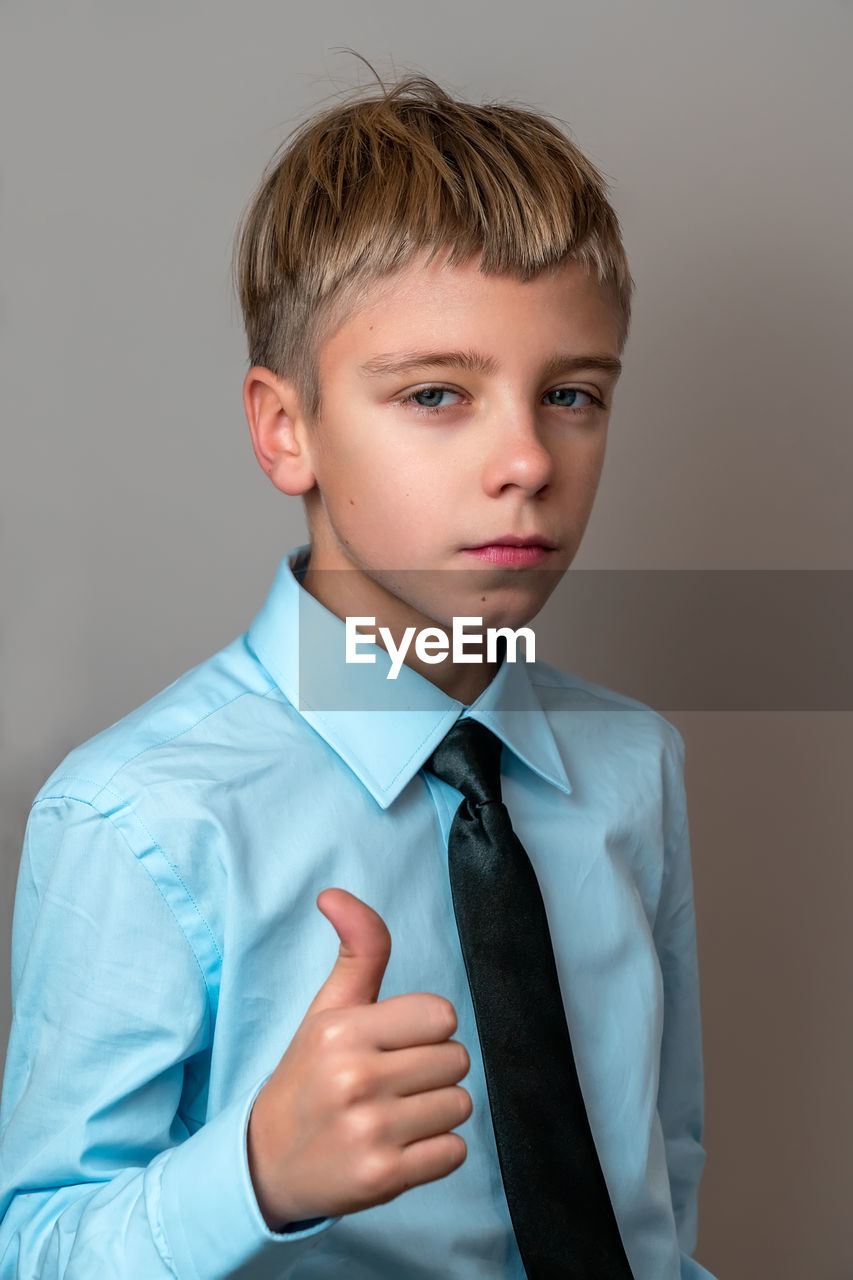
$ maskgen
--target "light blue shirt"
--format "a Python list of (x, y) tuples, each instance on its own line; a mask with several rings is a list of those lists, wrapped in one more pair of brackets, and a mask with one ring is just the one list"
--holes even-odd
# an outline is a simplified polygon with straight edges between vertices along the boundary
[[(14, 1014), (0, 1114), (0, 1276), (3, 1280), (198, 1280), (345, 1277), (349, 1280), (522, 1280), (524, 1275), (503, 1195), (475, 1024), (452, 907), (446, 864), (449, 828), (461, 794), (421, 768), (460, 713), (471, 714), (503, 739), (503, 797), (542, 886), (582, 1089), (625, 1248), (636, 1280), (695, 1280), (710, 1274), (690, 1258), (695, 1242), (697, 1188), (703, 1164), (701, 1047), (694, 917), (681, 736), (669, 722), (641, 703), (538, 662), (504, 661), (489, 686), (468, 710), (405, 665), (394, 682), (384, 648), (361, 645), (377, 662), (343, 668), (344, 624), (298, 585), (308, 559), (304, 546), (284, 558), (268, 599), (248, 633), (67, 757), (38, 794), (27, 829), (12, 929)], [(246, 1130), (252, 1101), (280, 1058), (337, 957), (337, 937), (314, 900), (328, 886), (341, 886), (374, 906), (389, 926), (394, 945), (380, 996), (430, 990), (452, 1001), (471, 1060), (472, 1117), (460, 1127), (469, 1155), (458, 1171), (378, 1207), (277, 1234), (267, 1229), (256, 1203), (247, 1165)]]

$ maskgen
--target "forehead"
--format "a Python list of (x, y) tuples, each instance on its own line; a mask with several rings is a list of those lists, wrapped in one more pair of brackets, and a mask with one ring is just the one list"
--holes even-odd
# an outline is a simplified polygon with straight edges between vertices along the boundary
[(342, 361), (363, 360), (376, 365), (393, 354), (463, 345), (495, 353), (557, 344), (563, 349), (619, 356), (620, 317), (614, 294), (580, 263), (571, 261), (522, 283), (516, 276), (481, 273), (478, 259), (450, 267), (442, 257), (426, 262), (423, 255), (402, 269), (361, 286), (356, 298), (341, 306), (336, 325), (319, 348), (319, 371), (331, 371)]

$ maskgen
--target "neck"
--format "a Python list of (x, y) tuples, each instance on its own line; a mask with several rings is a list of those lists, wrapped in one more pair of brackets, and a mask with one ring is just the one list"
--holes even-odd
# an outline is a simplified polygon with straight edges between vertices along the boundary
[(415, 640), (418, 633), (429, 628), (437, 628), (448, 637), (452, 652), (451, 629), (373, 584), (375, 590), (365, 594), (365, 583), (355, 575), (342, 571), (332, 573), (313, 571), (310, 561), (301, 586), (340, 620), (358, 616), (375, 618), (375, 625), (371, 628), (378, 644), (394, 659), (404, 646), (403, 663), (450, 697), (466, 705), (473, 703), (488, 686), (500, 668), (500, 661), (486, 662), (485, 657), (485, 637), (479, 642), (466, 638), (465, 652), (480, 659), (475, 662), (454, 662), (449, 653), (440, 663), (423, 662), (416, 651)]

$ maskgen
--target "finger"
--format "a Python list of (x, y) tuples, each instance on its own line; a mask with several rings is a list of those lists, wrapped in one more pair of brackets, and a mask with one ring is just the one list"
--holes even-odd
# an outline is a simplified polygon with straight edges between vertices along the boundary
[(449, 1039), (457, 1029), (457, 1020), (454, 1006), (443, 997), (431, 993), (421, 992), (392, 996), (368, 1007), (353, 1010), (352, 1025), (363, 1039), (381, 1050), (396, 1050), (440, 1043)]
[(450, 1040), (437, 1044), (400, 1049), (382, 1054), (377, 1065), (379, 1076), (379, 1091), (399, 1097), (403, 1097), (457, 1084), (467, 1075), (471, 1063), (465, 1047), (458, 1041)]
[(463, 1138), (455, 1133), (446, 1133), (415, 1142), (405, 1147), (401, 1153), (401, 1165), (403, 1189), (437, 1180), (446, 1176), (461, 1166), (467, 1155), (467, 1147)]
[(448, 1132), (467, 1121), (472, 1112), (472, 1101), (467, 1091), (459, 1085), (398, 1099), (388, 1113), (386, 1136), (387, 1141), (396, 1146), (403, 1146)]
[(308, 1015), (327, 1009), (369, 1004), (377, 1001), (391, 949), (390, 934), (382, 918), (363, 901), (343, 889), (331, 888), (323, 891), (317, 899), (317, 906), (334, 927), (340, 940), (339, 954), (331, 972), (309, 1007)]

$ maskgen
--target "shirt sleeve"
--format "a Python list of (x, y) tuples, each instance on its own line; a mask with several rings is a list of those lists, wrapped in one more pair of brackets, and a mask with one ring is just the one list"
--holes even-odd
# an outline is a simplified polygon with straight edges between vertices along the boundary
[(706, 1156), (702, 1143), (704, 1116), (704, 1084), (695, 917), (687, 807), (684, 780), (685, 746), (680, 733), (671, 724), (672, 741), (664, 756), (664, 866), (661, 896), (653, 933), (662, 971), (664, 1005), (658, 1106), (663, 1132), (674, 1214), (682, 1259), (681, 1280), (713, 1280), (709, 1272), (692, 1258), (697, 1238), (698, 1190)]
[(12, 947), (13, 1017), (0, 1110), (0, 1277), (19, 1280), (90, 1280), (94, 1275), (126, 1280), (282, 1279), (329, 1224), (328, 1220), (283, 1233), (270, 1232), (259, 1212), (248, 1169), (246, 1134), (251, 1107), (263, 1080), (212, 1118), (205, 1117), (207, 1065), (213, 1030), (206, 975), (173, 910), (175, 893), (186, 893), (176, 872), (172, 886), (156, 882), (117, 824), (90, 803), (64, 796), (37, 802), (28, 824), (16, 895)]

